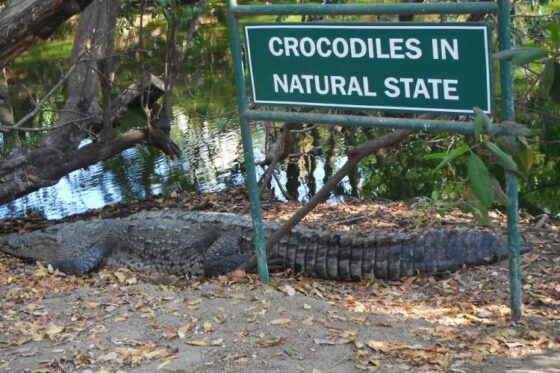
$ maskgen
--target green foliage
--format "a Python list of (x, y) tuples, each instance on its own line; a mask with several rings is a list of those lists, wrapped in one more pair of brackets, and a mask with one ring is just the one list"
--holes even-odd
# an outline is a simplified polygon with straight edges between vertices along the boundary
[(541, 80), (541, 86), (543, 95), (548, 95), (551, 99), (557, 103), (560, 103), (560, 62), (551, 59), (546, 61)]
[(474, 136), (476, 142), (479, 142), (483, 130), (487, 132), (490, 131), (491, 123), (490, 119), (486, 116), (482, 110), (478, 108), (474, 108), (475, 115), (475, 119), (473, 123)]
[[(554, 6), (555, 2), (516, 2), (516, 14), (520, 16), (513, 19), (513, 49), (494, 53), (494, 60), (509, 61), (514, 65), (514, 81), (516, 108), (515, 121), (509, 120), (494, 124), (488, 116), (478, 109), (474, 109), (473, 131), (474, 141), (470, 141), (465, 151), (465, 141), (457, 141), (451, 137), (446, 142), (455, 142), (446, 152), (430, 154), (424, 158), (440, 161), (433, 171), (446, 177), (445, 183), (455, 185), (453, 193), (441, 192), (438, 199), (453, 201), (460, 207), (468, 209), (481, 223), (488, 223), (488, 209), (496, 204), (508, 206), (511, 202), (501, 187), (506, 172), (512, 172), (522, 180), (520, 202), (528, 204), (529, 208), (551, 206), (550, 201), (555, 198), (560, 172), (560, 162), (556, 161), (560, 153), (557, 141), (560, 134), (560, 109), (560, 19), (553, 14), (560, 9)], [(551, 188), (547, 198), (539, 201), (537, 192), (545, 188)], [(531, 201), (523, 196), (526, 192)], [(530, 128), (522, 123), (531, 123)], [(441, 142), (440, 148), (447, 143)]]
[(474, 193), (484, 207), (488, 208), (492, 206), (494, 198), (490, 173), (484, 162), (476, 154), (472, 153), (468, 156), (467, 165), (469, 179)]
[(473, 187), (467, 187), (464, 192), (463, 199), (464, 197), (464, 207), (471, 211), (476, 220), (480, 223), (486, 225), (490, 224), (490, 220), (489, 216), (488, 209), (480, 200), (476, 195), (472, 188)]
[(462, 143), (457, 147), (452, 150), (448, 153), (442, 153), (445, 155), (442, 161), (434, 170), (435, 171), (436, 171), (447, 165), (454, 160), (459, 157), (466, 153), (469, 149), (469, 145)]
[(539, 46), (524, 46), (494, 53), (493, 58), (497, 60), (504, 60), (511, 61), (514, 65), (521, 66), (528, 72), (536, 75), (534, 82), (540, 82), (541, 94), (550, 99), (556, 103), (560, 103), (560, 64), (559, 60), (560, 52), (560, 20), (556, 17), (541, 25), (541, 24), (535, 21), (527, 25), (527, 27), (533, 29), (535, 33), (542, 34), (533, 40), (522, 41), (526, 44), (534, 44)]
[(533, 163), (534, 155), (526, 140), (531, 131), (524, 125), (511, 121), (507, 121), (493, 126), (491, 119), (479, 109), (475, 107), (474, 111), (475, 117), (473, 121), (474, 142), (470, 145), (464, 142), (458, 142), (456, 146), (444, 153), (436, 153), (425, 156), (426, 159), (442, 159), (434, 172), (446, 167), (460, 167), (466, 162), (468, 183), (460, 183), (459, 193), (454, 193), (457, 206), (470, 210), (478, 221), (483, 224), (489, 224), (488, 210), (496, 203), (509, 205), (510, 201), (498, 181), (499, 176), (504, 172), (513, 172), (517, 175), (526, 179)]
[(432, 193), (430, 198), (426, 197), (420, 197), (416, 198), (416, 202), (412, 205), (415, 216), (415, 221), (416, 225), (432, 225), (435, 221), (433, 218), (435, 214), (443, 217), (455, 208), (457, 207), (457, 204), (451, 201), (442, 199), (440, 194), (436, 189)]
[(505, 170), (515, 172), (513, 171), (517, 171), (517, 166), (510, 155), (501, 150), (499, 146), (491, 142), (486, 141), (482, 143), (491, 151), (494, 156), (494, 158), (500, 166), (502, 166)]

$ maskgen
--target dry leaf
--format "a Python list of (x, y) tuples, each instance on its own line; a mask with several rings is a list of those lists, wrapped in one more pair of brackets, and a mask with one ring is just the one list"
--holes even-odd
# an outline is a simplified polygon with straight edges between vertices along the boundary
[(471, 355), (471, 360), (477, 363), (482, 363), (484, 360), (484, 355), (480, 353), (476, 353), (476, 352), (472, 354)]
[(153, 350), (155, 351), (151, 351), (143, 353), (143, 357), (150, 360), (160, 356), (161, 355), (166, 351), (160, 350)]
[(358, 349), (362, 349), (366, 346), (365, 345), (363, 342), (356, 340), (354, 340), (354, 346)]
[(44, 340), (44, 334), (42, 334), (36, 333), (38, 334), (33, 334), (31, 339), (36, 342)]
[(303, 324), (307, 326), (312, 326), (314, 323), (314, 319), (313, 317), (309, 317), (305, 319), (302, 321), (302, 325)]
[(184, 339), (188, 331), (189, 331), (192, 329), (193, 325), (192, 323), (189, 323), (182, 326), (178, 329), (177, 334), (178, 335), (180, 339)]
[(50, 274), (47, 269), (42, 264), (38, 262), (37, 264), (39, 268), (33, 273), (33, 276), (37, 278), (40, 278), (45, 277), (50, 275)]
[(287, 318), (278, 318), (280, 319), (275, 319), (270, 322), (271, 325), (283, 325), (291, 323), (291, 320)]
[(479, 310), (475, 315), (480, 318), (490, 318), (494, 316), (494, 313), (486, 310)]
[(208, 333), (213, 331), (214, 329), (211, 323), (207, 322), (204, 322), (203, 327), (204, 331)]
[(279, 288), (282, 292), (290, 297), (293, 297), (296, 293), (295, 289), (291, 286), (287, 284), (285, 285), (284, 285)]
[(189, 345), (194, 346), (203, 347), (208, 345), (208, 337), (203, 337), (205, 338), (191, 340), (187, 340), (186, 343)]
[(118, 271), (114, 273), (114, 275), (120, 283), (126, 282), (125, 281), (126, 279), (126, 275), (121, 272), (118, 272)]
[(405, 349), (417, 349), (422, 347), (408, 346), (403, 344), (399, 342), (386, 342), (382, 341), (368, 340), (365, 344), (373, 350), (386, 353), (386, 352)]
[(365, 323), (363, 322), (367, 321), (368, 317), (367, 315), (363, 315), (359, 316), (354, 316), (349, 318), (348, 320), (354, 323)]
[(46, 335), (51, 339), (55, 337), (57, 335), (61, 333), (64, 329), (64, 327), (60, 326), (53, 325), (46, 331)]
[(238, 355), (240, 356), (236, 356), (233, 361), (238, 364), (244, 364), (248, 363), (249, 359), (250, 358), (246, 355)]
[(187, 304), (187, 308), (190, 310), (195, 310), (199, 307), (203, 300), (201, 299), (203, 298), (197, 298), (197, 299), (190, 301)]
[(287, 340), (287, 338), (283, 337), (277, 337), (273, 338), (266, 338), (260, 339), (256, 342), (263, 347), (269, 347), (284, 344)]
[(157, 370), (160, 370), (164, 368), (172, 362), (176, 357), (177, 356), (173, 356), (175, 357), (169, 358), (165, 360), (157, 366)]
[(103, 362), (116, 361), (118, 358), (118, 354), (114, 351), (110, 352), (109, 353), (100, 355), (96, 360), (98, 362)]
[(94, 309), (99, 307), (100, 305), (100, 303), (94, 302), (87, 302), (83, 304), (83, 307), (86, 309)]
[(314, 338), (314, 343), (320, 345), (339, 345), (346, 344), (352, 341), (342, 338), (337, 340), (321, 339), (316, 338), (315, 340)]

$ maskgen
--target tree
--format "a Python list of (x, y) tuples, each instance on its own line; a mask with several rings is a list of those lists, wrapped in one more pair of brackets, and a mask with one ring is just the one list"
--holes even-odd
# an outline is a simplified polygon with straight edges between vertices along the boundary
[(48, 39), (65, 20), (74, 15), (82, 11), (92, 0), (11, 0), (0, 4), (0, 68), (2, 68), (28, 48), (32, 44), (38, 40), (43, 40)]
[[(61, 86), (65, 84), (66, 100), (64, 108), (57, 121), (47, 131), (43, 139), (38, 145), (21, 147), (8, 157), (0, 160), (0, 205), (43, 187), (53, 185), (63, 176), (74, 170), (88, 166), (110, 157), (138, 144), (147, 144), (157, 147), (170, 156), (175, 157), (179, 155), (179, 150), (169, 137), (169, 120), (152, 115), (148, 109), (150, 103), (158, 99), (165, 91), (165, 85), (170, 86), (170, 82), (165, 83), (144, 71), (137, 83), (133, 84), (115, 97), (111, 97), (112, 86), (114, 38), (119, 1), (101, 0), (90, 3), (82, 12), (75, 36), (70, 66), (59, 82), (43, 99), (36, 103), (35, 109), (12, 126), (0, 125), (0, 132), (45, 130), (25, 127), (25, 123), (41, 110), (46, 99)], [(9, 34), (0, 35), (0, 44), (11, 52), (4, 54), (4, 63), (15, 57), (36, 38), (50, 35), (62, 21), (71, 14), (69, 9), (78, 11), (90, 1), (41, 1), (10, 1), (0, 14), (0, 25), (5, 25), (19, 13), (23, 22), (32, 23), (15, 8), (25, 5), (34, 15), (41, 10), (51, 12), (37, 24), (41, 27), (27, 26), (28, 34), (20, 33), (11, 39), (1, 38)], [(126, 114), (129, 106), (140, 102), (146, 115), (146, 125), (117, 134), (113, 129)], [(147, 5), (145, 1), (139, 1), (142, 12)], [(88, 145), (80, 146), (85, 139), (92, 140)], [(103, 98), (102, 103), (97, 100), (101, 89)], [(171, 0), (171, 7), (177, 5)]]

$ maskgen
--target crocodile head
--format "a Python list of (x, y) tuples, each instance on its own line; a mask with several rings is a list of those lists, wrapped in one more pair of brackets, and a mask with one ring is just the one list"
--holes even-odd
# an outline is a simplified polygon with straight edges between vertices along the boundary
[(14, 233), (0, 237), (0, 249), (9, 254), (22, 258), (48, 262), (56, 259), (59, 256), (60, 246), (58, 231), (52, 227), (42, 230), (24, 233)]
[(0, 250), (17, 257), (39, 261), (49, 264), (68, 274), (89, 272), (101, 264), (107, 251), (106, 246), (100, 243), (98, 224), (86, 222), (79, 222), (49, 227), (41, 230), (24, 233), (15, 233), (0, 237)]

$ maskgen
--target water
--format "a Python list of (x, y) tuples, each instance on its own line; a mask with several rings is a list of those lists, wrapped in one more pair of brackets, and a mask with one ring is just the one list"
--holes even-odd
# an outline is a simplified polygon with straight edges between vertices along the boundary
[[(119, 202), (145, 198), (149, 195), (181, 190), (204, 192), (217, 191), (244, 184), (242, 148), (227, 35), (223, 20), (223, 7), (218, 7), (214, 18), (206, 19), (195, 38), (196, 45), (186, 59), (175, 87), (171, 138), (181, 147), (182, 157), (172, 161), (153, 148), (139, 146), (128, 150), (106, 161), (68, 175), (55, 185), (30, 194), (0, 208), (0, 217), (12, 217), (35, 213), (54, 219)], [(358, 170), (344, 179), (331, 194), (329, 201), (341, 201), (350, 197), (404, 199), (416, 196), (430, 196), (433, 190), (441, 187), (441, 174), (431, 174), (435, 164), (422, 158), (422, 154), (442, 151), (438, 144), (448, 145), (449, 140), (446, 136), (421, 134), (395, 149), (383, 151), (362, 161)], [(300, 201), (308, 200), (346, 160), (344, 152), (347, 147), (376, 136), (380, 132), (352, 132), (337, 128), (317, 128), (298, 137), (288, 164), (278, 167), (278, 180), (288, 194)], [(58, 81), (62, 65), (67, 64), (72, 38), (71, 30), (62, 30), (54, 41), (32, 49), (18, 60), (10, 70), (10, 88), (16, 119), (33, 109), (26, 92), (31, 91), (40, 96)], [(547, 209), (552, 212), (560, 211), (560, 189), (554, 186), (560, 183), (559, 151), (557, 147), (548, 149), (549, 157), (539, 152), (535, 171), (521, 193), (521, 205), (535, 213)], [(164, 46), (160, 21), (148, 27), (152, 44), (147, 46), (153, 58), (146, 62), (154, 72), (160, 71)], [(138, 70), (133, 58), (124, 56), (120, 61), (117, 78), (123, 87), (133, 80)], [(265, 123), (251, 123), (256, 160), (264, 159)], [(34, 133), (19, 139), (14, 136), (0, 137), (0, 152), (5, 155), (20, 142), (36, 143), (41, 135)], [(43, 126), (56, 120), (56, 113), (48, 110), (34, 120), (34, 126)], [(46, 109), (60, 108), (65, 100), (61, 93), (47, 102)], [(133, 111), (124, 125), (140, 125), (143, 119)], [(287, 199), (274, 181), (271, 190), (280, 201)], [(133, 47), (125, 40), (119, 43), (121, 53)], [(555, 127), (546, 135), (552, 139), (557, 137), (559, 128)], [(260, 177), (263, 171), (260, 167), (256, 169)]]
[[(191, 117), (179, 107), (174, 107), (175, 119), (172, 128), (172, 138), (181, 140), (182, 154), (179, 159), (171, 160), (157, 150), (139, 146), (127, 150), (109, 160), (75, 171), (64, 177), (54, 186), (44, 188), (21, 198), (11, 203), (0, 207), (0, 216), (11, 217), (33, 214), (40, 214), (49, 219), (54, 219), (119, 202), (145, 198), (146, 196), (180, 190), (203, 192), (219, 191), (228, 187), (243, 185), (245, 181), (241, 168), (242, 156), (242, 142), (238, 126), (238, 120), (232, 114), (227, 129), (211, 127), (206, 119), (195, 116)], [(290, 176), (285, 169), (278, 172), (280, 182), (299, 200), (305, 200), (322, 186), (326, 175), (324, 159), (318, 159), (314, 168), (309, 175), (298, 167)], [(256, 123), (252, 128), (256, 161), (264, 159), (264, 125)], [(286, 200), (275, 181), (272, 188), (278, 200)], [(350, 195), (352, 190), (347, 177), (341, 184), (341, 189)], [(314, 179), (316, 187), (312, 192), (306, 180), (310, 178)], [(345, 157), (337, 157), (335, 169), (345, 161)], [(342, 200), (341, 195), (332, 197), (331, 201)], [(259, 167), (256, 174), (261, 177), (263, 170)], [(294, 183), (290, 184), (289, 178), (295, 178)], [(296, 185), (293, 190), (290, 185)]]
[(209, 127), (196, 138), (189, 136), (191, 124), (186, 114), (181, 112), (177, 116), (173, 130), (178, 131), (185, 140), (181, 158), (172, 160), (164, 156), (158, 151), (139, 146), (129, 149), (105, 162), (101, 162), (88, 168), (75, 171), (61, 179), (56, 185), (39, 190), (0, 208), (0, 216), (17, 216), (32, 212), (42, 214), (51, 220), (122, 201), (143, 198), (149, 195), (165, 193), (175, 190), (193, 190), (204, 192), (220, 190), (229, 186), (243, 184), (244, 180), (242, 174), (235, 170), (241, 153), (239, 132), (234, 128), (222, 132), (212, 131)]

